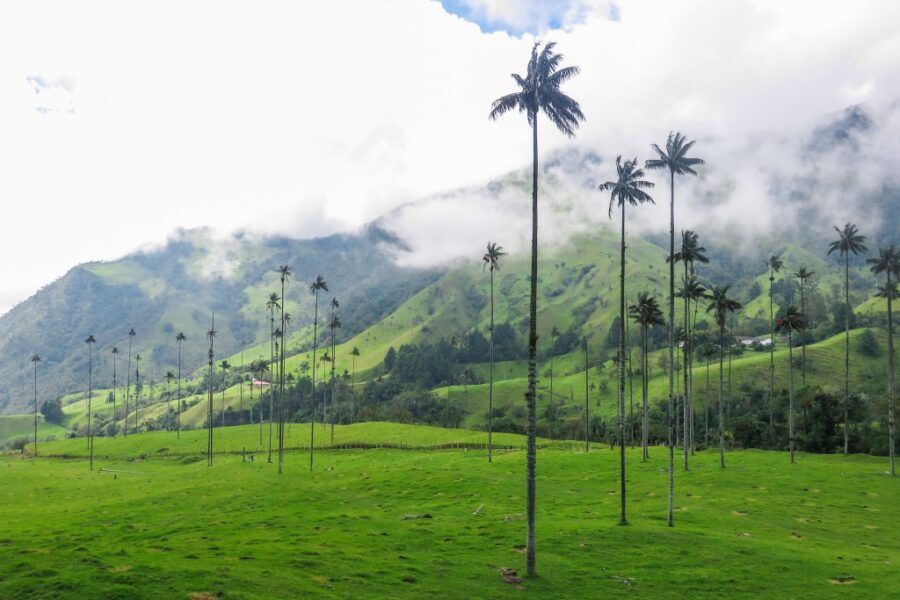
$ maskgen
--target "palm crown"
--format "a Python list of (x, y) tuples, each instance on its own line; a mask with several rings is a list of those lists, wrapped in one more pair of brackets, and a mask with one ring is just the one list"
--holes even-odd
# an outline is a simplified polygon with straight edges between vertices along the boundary
[(507, 112), (515, 110), (526, 113), (528, 124), (533, 127), (535, 125), (537, 113), (542, 110), (548, 118), (561, 132), (570, 137), (574, 136), (575, 130), (584, 118), (579, 103), (561, 91), (559, 86), (581, 72), (577, 66), (560, 67), (564, 56), (555, 52), (555, 42), (550, 42), (541, 47), (540, 43), (534, 44), (525, 75), (511, 74), (513, 79), (519, 87), (518, 91), (502, 96), (493, 102), (489, 118), (494, 121)]
[(658, 158), (646, 160), (645, 165), (646, 169), (667, 169), (673, 174), (681, 175), (685, 174), (698, 175), (693, 167), (705, 164), (702, 159), (688, 157), (687, 154), (695, 144), (693, 140), (688, 142), (683, 134), (679, 132), (670, 132), (667, 139), (665, 151), (655, 144), (651, 145), (652, 150), (657, 154)]
[(654, 203), (652, 197), (643, 190), (654, 187), (653, 183), (642, 179), (645, 175), (644, 171), (637, 166), (637, 158), (626, 160), (623, 164), (621, 154), (616, 159), (617, 180), (605, 182), (597, 187), (601, 191), (610, 191), (609, 217), (611, 217), (614, 205), (621, 206), (627, 203), (633, 206), (644, 203)]
[(281, 299), (277, 292), (272, 292), (269, 297), (266, 304), (266, 309), (272, 311), (277, 310), (281, 308), (280, 301)]
[(689, 275), (686, 279), (682, 278), (682, 287), (679, 291), (678, 296), (684, 299), (693, 300), (695, 301), (706, 297), (706, 289), (699, 280), (696, 275)]
[[(770, 270), (772, 274), (777, 273), (783, 268), (784, 262), (780, 257), (780, 255), (771, 255), (767, 262), (767, 266)], [(774, 277), (770, 276), (770, 279), (774, 279)]]
[(807, 282), (814, 274), (815, 276), (815, 271), (809, 270), (806, 265), (801, 265), (801, 266), (795, 274), (794, 272), (794, 277), (799, 280), (803, 284)]
[(629, 306), (629, 313), (633, 320), (643, 326), (661, 325), (664, 324), (663, 314), (655, 297), (650, 296), (648, 292), (639, 292), (636, 303)]
[(697, 233), (691, 230), (685, 230), (681, 232), (682, 238), (681, 250), (674, 254), (674, 260), (677, 262), (684, 262), (688, 264), (693, 264), (694, 262), (709, 263), (709, 260), (705, 253), (707, 249), (699, 245), (699, 237)]
[(740, 302), (728, 297), (729, 285), (715, 285), (708, 296), (711, 301), (706, 310), (714, 313), (716, 323), (720, 327), (724, 327), (726, 322), (727, 313), (738, 310), (743, 307)]
[(176, 336), (176, 341), (179, 342), (185, 341), (187, 339), (186, 335), (182, 332), (178, 332)]
[(483, 256), (483, 266), (487, 267), (492, 271), (499, 271), (499, 261), (500, 257), (507, 255), (499, 245), (493, 242), (488, 242), (486, 252)]
[(856, 225), (850, 223), (846, 223), (843, 228), (833, 227), (838, 234), (839, 238), (829, 244), (827, 255), (837, 251), (842, 255), (849, 255), (849, 253), (857, 254), (866, 251), (867, 247), (864, 244), (866, 237), (858, 233), (858, 229)]
[(867, 258), (866, 262), (870, 267), (871, 272), (875, 274), (888, 274), (892, 277), (900, 277), (900, 251), (893, 243), (885, 248), (880, 248), (878, 257)]
[(779, 316), (776, 322), (776, 329), (779, 331), (803, 331), (806, 327), (805, 318), (801, 311), (794, 305), (789, 305), (783, 314)]

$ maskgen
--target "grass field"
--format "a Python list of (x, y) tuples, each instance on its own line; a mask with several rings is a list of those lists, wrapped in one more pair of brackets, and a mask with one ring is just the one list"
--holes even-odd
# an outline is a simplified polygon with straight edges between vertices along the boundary
[[(618, 526), (617, 453), (601, 447), (589, 453), (557, 445), (538, 453), (538, 579), (504, 582), (501, 568), (524, 569), (524, 451), (499, 452), (489, 465), (482, 450), (328, 450), (318, 453), (316, 471), (309, 473), (304, 453), (288, 452), (283, 476), (263, 460), (243, 462), (240, 453), (219, 455), (213, 468), (207, 468), (196, 431), (181, 438), (162, 432), (97, 441), (98, 460), (92, 473), (83, 458), (32, 458), (9, 454), (0, 457), (0, 598), (42, 598), (538, 598), (886, 598), (895, 593), (900, 552), (900, 481), (886, 476), (884, 458), (800, 455), (792, 467), (783, 453), (752, 451), (730, 453), (728, 469), (719, 469), (715, 453), (699, 453), (690, 473), (677, 472), (676, 528), (665, 527), (665, 449), (652, 449), (652, 461), (641, 464), (638, 451), (629, 451), (629, 527)], [(337, 430), (338, 439), (423, 446), (479, 440), (477, 432), (367, 423)], [(251, 426), (220, 430), (221, 448), (231, 451), (258, 433)], [(83, 438), (44, 443), (47, 453), (83, 455)], [(522, 439), (509, 435), (510, 445), (520, 446)]]

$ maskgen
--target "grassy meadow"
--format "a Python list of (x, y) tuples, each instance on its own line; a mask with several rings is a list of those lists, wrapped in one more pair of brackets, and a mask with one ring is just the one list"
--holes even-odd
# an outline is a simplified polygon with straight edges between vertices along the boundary
[[(497, 442), (513, 448), (496, 454), (492, 465), (479, 448), (425, 449), (442, 444), (483, 444), (484, 433), (381, 423), (336, 428), (336, 443), (402, 444), (412, 449), (334, 449), (319, 451), (311, 474), (305, 450), (288, 450), (282, 476), (265, 461), (255, 425), (216, 430), (218, 454), (213, 468), (205, 466), (205, 432), (154, 432), (96, 441), (95, 471), (88, 471), (84, 438), (43, 443), (41, 456), (0, 454), (0, 598), (424, 598), (629, 598), (776, 598), (887, 598), (896, 590), (900, 545), (900, 487), (885, 472), (886, 460), (864, 456), (800, 455), (792, 466), (783, 452), (747, 451), (729, 453), (727, 469), (720, 469), (716, 452), (699, 452), (689, 473), (676, 472), (676, 528), (666, 528), (666, 449), (653, 447), (649, 463), (640, 462), (639, 449), (629, 450), (628, 526), (618, 526), (617, 453), (599, 445), (586, 454), (580, 443), (546, 445), (538, 454), (537, 554), (538, 578), (523, 581), (525, 527), (524, 438), (498, 434)], [(255, 460), (243, 460), (241, 449), (249, 445)], [(316, 439), (327, 441), (320, 425)]]

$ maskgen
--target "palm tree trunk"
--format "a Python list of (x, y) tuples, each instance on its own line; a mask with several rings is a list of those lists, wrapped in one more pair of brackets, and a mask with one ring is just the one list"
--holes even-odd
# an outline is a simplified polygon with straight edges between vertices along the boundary
[(527, 576), (532, 577), (536, 575), (535, 522), (536, 498), (536, 373), (537, 347), (537, 315), (538, 237), (538, 143), (537, 114), (532, 115), (533, 170), (531, 262), (530, 298), (529, 311), (529, 339), (528, 382), (526, 394), (527, 415), (526, 430), (527, 439), (526, 458), (527, 516), (526, 565)]
[(35, 360), (34, 365), (34, 419), (33, 423), (34, 427), (34, 456), (36, 457), (38, 454), (38, 445), (37, 422), (37, 363)]
[(850, 349), (849, 322), (850, 309), (849, 296), (849, 250), (845, 255), (845, 345), (844, 396), (843, 414), (844, 426), (844, 445), (843, 452), (846, 456), (849, 451), (849, 422), (848, 415), (849, 393), (849, 353)]
[(282, 274), (281, 281), (281, 296), (282, 300), (281, 317), (281, 323), (282, 339), (280, 349), (279, 372), (279, 413), (278, 436), (278, 474), (282, 474), (282, 467), (284, 459), (284, 368), (285, 346), (287, 339), (287, 335), (285, 329), (285, 316), (286, 304), (284, 288), (285, 288), (285, 278)]
[(492, 463), (492, 430), (493, 408), (493, 381), (494, 359), (494, 269), (491, 265), (490, 272), (490, 330), (489, 353), (489, 400), (488, 423), (488, 462)]
[(793, 371), (792, 348), (792, 332), (789, 326), (788, 330), (789, 344), (789, 440), (790, 460), (792, 464), (795, 462), (795, 450), (794, 427), (794, 386)]
[(131, 364), (132, 344), (133, 336), (129, 336), (129, 344), (126, 377), (126, 392), (125, 403), (124, 426), (123, 434), (126, 438), (128, 434), (128, 419), (130, 396), (130, 382)]
[(89, 449), (89, 453), (90, 457), (89, 462), (90, 465), (89, 470), (93, 471), (93, 440), (92, 417), (92, 375), (93, 371), (92, 366), (92, 344), (89, 343), (89, 380), (88, 403), (88, 427)]
[(710, 369), (711, 357), (709, 353), (707, 353), (706, 374), (706, 380), (704, 400), (705, 400), (705, 445), (709, 447), (709, 409), (710, 387)]
[(890, 469), (892, 477), (896, 475), (895, 462), (895, 401), (894, 397), (895, 383), (895, 362), (893, 336), (891, 281), (891, 274), (888, 270), (886, 290), (887, 294), (888, 346), (888, 368), (889, 372), (888, 383), (889, 450), (890, 464)]
[(315, 291), (314, 310), (314, 332), (312, 360), (311, 397), (310, 398), (311, 414), (310, 427), (310, 471), (313, 471), (314, 457), (314, 441), (315, 419), (316, 413), (315, 380), (317, 340), (317, 307), (318, 291)]
[[(689, 391), (689, 354), (690, 326), (689, 322), (690, 300), (685, 292), (684, 305), (684, 330), (683, 353), (683, 392), (684, 398), (683, 405), (683, 446), (684, 450), (683, 465), (685, 471), (689, 470), (690, 426), (690, 409), (691, 405)], [(684, 279), (686, 288), (688, 277), (688, 261), (684, 260)]]
[(674, 526), (674, 439), (675, 435), (674, 426), (674, 366), (675, 362), (674, 355), (675, 340), (674, 335), (675, 313), (674, 256), (674, 171), (670, 170), (670, 242), (669, 265), (669, 302), (668, 321), (669, 363), (668, 396), (669, 401), (668, 412), (669, 479), (668, 502), (668, 519), (667, 523), (669, 527)]
[(775, 332), (774, 307), (773, 298), (774, 270), (770, 270), (770, 287), (769, 291), (770, 307), (770, 325), (771, 329), (770, 342), (770, 369), (769, 367), (770, 379), (769, 392), (767, 402), (769, 417), (769, 431), (770, 439), (773, 444), (775, 439), (774, 432), (774, 421), (772, 403), (774, 399), (774, 389), (775, 373), (774, 364)]
[(719, 394), (718, 399), (719, 431), (720, 461), (720, 467), (725, 468), (725, 439), (724, 414), (723, 391), (724, 367), (724, 324), (720, 325), (719, 346)]
[(627, 525), (626, 510), (626, 483), (625, 432), (624, 422), (625, 410), (625, 338), (625, 254), (626, 250), (625, 239), (625, 201), (621, 202), (621, 220), (620, 269), (620, 317), (618, 375), (618, 430), (620, 457), (619, 456), (620, 470), (620, 525)]
[(275, 388), (274, 381), (275, 370), (274, 349), (274, 306), (270, 310), (270, 372), (269, 399), (269, 407), (270, 411), (268, 420), (269, 424), (268, 449), (267, 458), (267, 463), (272, 463), (273, 426), (274, 406), (274, 392)]
[(647, 357), (648, 349), (648, 343), (647, 324), (642, 324), (641, 340), (642, 358), (641, 368), (642, 374), (642, 439), (643, 461), (649, 460), (649, 426), (648, 403), (648, 361)]
[(589, 396), (589, 369), (588, 350), (587, 339), (584, 338), (585, 377), (585, 451), (590, 452), (590, 419)]
[[(802, 386), (806, 388), (806, 338), (805, 333), (801, 333), (802, 351), (802, 369), (801, 373), (802, 377)], [(801, 280), (800, 288), (801, 302), (801, 312), (806, 318), (805, 297), (805, 281)]]
[[(116, 370), (117, 364), (117, 354), (113, 354), (113, 385), (112, 389), (113, 403), (113, 414), (112, 418), (113, 432), (113, 437), (116, 438), (116, 426), (117, 408), (116, 404), (117, 386), (117, 374)], [(35, 444), (37, 443), (36, 436), (35, 438)]]
[(551, 410), (552, 419), (550, 425), (550, 437), (555, 438), (555, 425), (556, 419), (555, 414), (552, 409), (553, 409), (553, 361), (554, 363), (553, 345), (552, 341), (553, 337), (551, 332), (550, 364), (550, 371), (549, 402), (549, 406)]
[(177, 423), (177, 438), (180, 439), (181, 421), (181, 387), (182, 375), (181, 366), (182, 368), (181, 349), (182, 344), (180, 340), (178, 343), (178, 382), (176, 415)]

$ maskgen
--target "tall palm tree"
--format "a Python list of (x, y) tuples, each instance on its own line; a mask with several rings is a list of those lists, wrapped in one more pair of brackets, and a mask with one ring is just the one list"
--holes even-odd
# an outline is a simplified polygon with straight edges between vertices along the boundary
[(729, 285), (715, 285), (708, 296), (710, 300), (707, 311), (713, 313), (715, 321), (719, 328), (719, 385), (718, 406), (719, 428), (720, 467), (725, 467), (725, 436), (724, 413), (724, 364), (725, 330), (728, 313), (732, 313), (742, 308), (742, 304), (736, 300), (728, 297)]
[[(696, 316), (698, 302), (703, 296), (705, 289), (687, 285), (682, 288), (682, 292), (688, 291), (688, 298), (681, 294), (685, 301), (684, 307), (685, 341), (683, 351), (684, 362), (685, 428), (685, 440), (690, 446), (692, 454), (695, 446), (694, 431), (694, 409), (692, 379), (692, 346), (693, 342), (690, 312), (690, 302), (694, 301), (695, 312)], [(684, 268), (684, 282), (688, 282), (694, 274), (694, 263), (708, 263), (710, 259), (705, 255), (706, 249), (699, 245), (699, 237), (697, 233), (691, 230), (683, 230), (681, 234), (682, 240), (680, 250), (673, 255), (674, 262), (682, 261)], [(685, 458), (685, 469), (689, 468), (687, 458)]]
[(586, 336), (583, 336), (581, 342), (582, 349), (584, 354), (585, 392), (585, 451), (590, 452), (590, 410), (589, 401), (590, 397), (589, 392), (589, 369), (588, 344)]
[(849, 321), (851, 309), (849, 298), (849, 256), (851, 252), (855, 255), (868, 250), (864, 243), (866, 237), (859, 234), (856, 225), (847, 222), (843, 228), (833, 227), (840, 237), (829, 244), (828, 256), (837, 250), (844, 258), (845, 266), (845, 308), (844, 312), (845, 322), (845, 360), (843, 413), (844, 425), (844, 455), (849, 453), (849, 420), (848, 416), (849, 394), (849, 354), (850, 350)]
[(355, 373), (357, 360), (360, 355), (360, 351), (355, 345), (351, 351), (352, 362), (351, 383), (351, 404), (350, 417), (351, 425), (354, 421), (354, 400), (355, 392), (354, 388), (355, 380)]
[(231, 364), (225, 358), (220, 362), (219, 366), (222, 372), (222, 384), (223, 386), (221, 400), (221, 426), (225, 427), (226, 424), (225, 419), (225, 394), (227, 386), (226, 380), (228, 371), (231, 367)]
[(208, 467), (213, 466), (213, 423), (214, 419), (213, 412), (213, 389), (214, 367), (214, 339), (217, 334), (214, 323), (214, 314), (213, 312), (210, 329), (207, 332), (207, 337), (209, 341), (208, 358), (208, 400), (207, 413), (208, 445), (207, 449), (208, 453)]
[(507, 255), (498, 244), (490, 241), (487, 245), (486, 251), (482, 258), (483, 266), (488, 268), (490, 272), (490, 329), (489, 352), (489, 400), (488, 423), (488, 463), (492, 462), (493, 388), (494, 344), (494, 281), (495, 271), (499, 271), (500, 267), (500, 257)]
[(116, 407), (117, 384), (117, 357), (119, 353), (118, 348), (114, 346), (111, 352), (113, 356), (113, 385), (112, 389), (113, 409), (113, 437), (116, 437), (117, 405)]
[(885, 298), (887, 302), (888, 358), (888, 409), (890, 469), (892, 477), (896, 475), (895, 460), (895, 362), (893, 334), (892, 302), (900, 297), (897, 286), (897, 280), (900, 276), (900, 250), (892, 244), (887, 247), (880, 249), (878, 257), (866, 259), (871, 271), (876, 275), (885, 274), (885, 286), (878, 289), (877, 296)]
[(123, 432), (125, 437), (127, 437), (128, 431), (128, 415), (129, 411), (130, 389), (131, 359), (133, 337), (136, 335), (135, 329), (131, 328), (128, 333), (129, 339), (129, 343), (126, 376), (126, 392), (125, 403), (124, 428)]
[(187, 338), (185, 334), (179, 331), (176, 336), (176, 340), (178, 347), (178, 372), (177, 395), (177, 410), (176, 414), (177, 424), (177, 437), (180, 438), (181, 420), (182, 405), (181, 404), (182, 362), (182, 344)]
[(93, 374), (92, 359), (92, 349), (96, 341), (94, 335), (89, 335), (85, 340), (85, 342), (88, 346), (89, 350), (89, 378), (88, 401), (88, 424), (89, 464), (89, 469), (93, 471), (93, 439), (92, 416), (92, 378)]
[(674, 422), (669, 425), (670, 468), (669, 479), (670, 494), (668, 525), (673, 527), (674, 479), (674, 443), (675, 433), (674, 429), (675, 379), (675, 285), (674, 264), (675, 244), (674, 240), (675, 222), (674, 200), (675, 175), (698, 175), (694, 167), (705, 164), (702, 159), (687, 156), (695, 144), (695, 140), (687, 141), (684, 135), (679, 132), (670, 132), (667, 138), (664, 150), (654, 143), (651, 147), (657, 158), (647, 160), (644, 166), (648, 169), (668, 169), (670, 177), (670, 238), (669, 253), (668, 338), (668, 376), (669, 419)]
[(683, 417), (684, 457), (684, 469), (689, 470), (688, 459), (689, 450), (693, 445), (693, 399), (690, 374), (691, 366), (692, 341), (690, 327), (690, 308), (691, 302), (697, 302), (706, 297), (706, 289), (699, 281), (696, 275), (688, 273), (682, 281), (682, 287), (677, 293), (684, 301), (684, 314), (685, 320), (683, 350), (684, 413)]
[[(803, 315), (806, 315), (805, 288), (808, 281), (815, 275), (815, 271), (808, 269), (806, 265), (801, 265), (799, 269), (794, 273), (794, 277), (799, 281), (801, 304), (800, 311)], [(802, 385), (806, 387), (806, 336), (801, 336), (802, 358), (802, 367), (801, 371), (802, 379)], [(810, 325), (807, 321), (806, 326)]]
[(175, 374), (171, 371), (166, 371), (165, 377), (166, 383), (167, 406), (167, 410), (171, 413), (171, 399), (170, 386), (172, 381), (176, 378)]
[[(624, 439), (625, 351), (625, 322), (626, 318), (625, 297), (625, 208), (627, 204), (634, 206), (646, 203), (654, 203), (652, 197), (644, 190), (652, 188), (654, 184), (643, 179), (644, 171), (637, 166), (637, 158), (623, 162), (621, 155), (616, 158), (617, 180), (602, 183), (597, 189), (610, 192), (609, 217), (612, 218), (613, 208), (617, 204), (621, 211), (620, 278), (620, 319), (618, 369), (619, 388), (618, 401), (618, 428), (620, 452), (620, 472), (621, 504), (620, 525), (627, 525), (626, 510), (625, 446)], [(670, 439), (670, 469), (673, 469), (673, 447)], [(670, 479), (670, 488), (673, 494), (673, 487)], [(671, 509), (670, 511), (670, 525), (672, 524)], [(670, 417), (672, 409), (670, 405)]]
[(784, 262), (779, 255), (771, 255), (767, 262), (767, 266), (769, 273), (770, 333), (771, 331), (770, 344), (769, 388), (767, 401), (769, 414), (769, 427), (770, 437), (774, 438), (774, 421), (772, 405), (775, 391), (775, 375), (774, 358), (776, 325), (775, 321), (774, 304), (774, 289), (775, 275), (784, 267)]
[[(277, 292), (271, 292), (266, 304), (266, 309), (270, 314), (270, 364), (275, 365), (275, 312), (281, 310), (280, 298)], [(273, 425), (274, 411), (274, 394), (275, 386), (273, 380), (269, 387), (269, 437), (267, 462), (271, 464), (272, 460)]]
[[(553, 392), (553, 370), (555, 343), (556, 340), (561, 334), (557, 327), (553, 326), (550, 333), (550, 359), (549, 388), (549, 405), (552, 409), (554, 403)], [(555, 431), (551, 430), (551, 438), (555, 435)]]
[(642, 388), (642, 454), (644, 462), (649, 459), (649, 418), (648, 395), (648, 372), (649, 368), (648, 355), (649, 346), (648, 333), (649, 326), (664, 325), (665, 323), (662, 312), (655, 297), (650, 296), (647, 292), (640, 292), (637, 297), (637, 302), (629, 306), (629, 314), (634, 321), (640, 325), (641, 370)]
[(279, 362), (279, 429), (278, 468), (279, 475), (282, 471), (284, 450), (284, 418), (285, 414), (284, 407), (284, 377), (285, 347), (287, 338), (286, 331), (286, 313), (285, 284), (292, 274), (290, 265), (285, 264), (279, 266), (278, 270), (281, 286), (281, 296), (282, 300), (281, 321), (282, 341)]
[(136, 372), (136, 382), (135, 391), (136, 395), (134, 404), (135, 432), (137, 433), (139, 429), (139, 405), (140, 393), (142, 390), (142, 385), (140, 379), (140, 363), (142, 359), (141, 355), (137, 354), (135, 359), (136, 365), (135, 374)]
[[(318, 304), (318, 292), (328, 292), (328, 285), (324, 278), (319, 274), (310, 286), (310, 290), (314, 297), (314, 323), (313, 348), (312, 361), (314, 371), (316, 367), (316, 355), (318, 339), (317, 332), (317, 328), (318, 314), (317, 310)], [(313, 372), (311, 392), (310, 453), (310, 470), (313, 470), (314, 452), (315, 406), (315, 374)]]
[[(247, 341), (241, 340), (241, 352), (240, 354), (241, 358), (239, 384), (239, 424), (243, 424), (243, 386), (245, 375), (244, 366), (245, 368), (244, 357), (244, 351)], [(252, 405), (251, 408), (250, 419), (252, 425)], [(252, 384), (251, 386), (251, 392), (252, 390)]]
[(339, 316), (335, 314), (336, 309), (339, 308), (340, 304), (337, 298), (333, 297), (330, 303), (331, 313), (329, 325), (330, 327), (331, 362), (330, 385), (330, 399), (331, 415), (330, 419), (331, 439), (331, 443), (334, 444), (335, 405), (335, 385), (336, 353), (335, 330), (341, 327)]
[(36, 352), (29, 358), (33, 365), (34, 377), (33, 375), (34, 389), (33, 426), (34, 426), (34, 456), (37, 456), (38, 448), (38, 435), (37, 431), (38, 427), (38, 419), (37, 415), (38, 411), (37, 388), (37, 364), (41, 361), (41, 357)]
[(538, 217), (538, 116), (542, 111), (557, 129), (569, 137), (573, 137), (584, 116), (577, 101), (561, 91), (561, 85), (580, 73), (577, 66), (561, 67), (563, 56), (555, 51), (555, 43), (551, 42), (542, 47), (539, 42), (533, 46), (525, 75), (511, 74), (518, 88), (515, 92), (502, 96), (493, 102), (489, 116), (494, 121), (508, 112), (515, 111), (525, 114), (532, 133), (533, 168), (532, 173), (532, 224), (529, 323), (529, 359), (526, 401), (528, 415), (526, 428), (527, 440), (526, 460), (527, 514), (526, 571), (529, 577), (535, 576), (536, 426), (537, 345)]
[(794, 391), (792, 341), (792, 336), (793, 332), (803, 332), (806, 326), (805, 318), (802, 312), (794, 305), (789, 305), (785, 310), (783, 314), (779, 316), (776, 326), (779, 331), (787, 332), (788, 338), (789, 360), (789, 439), (790, 460), (792, 464), (795, 462), (794, 412)]

